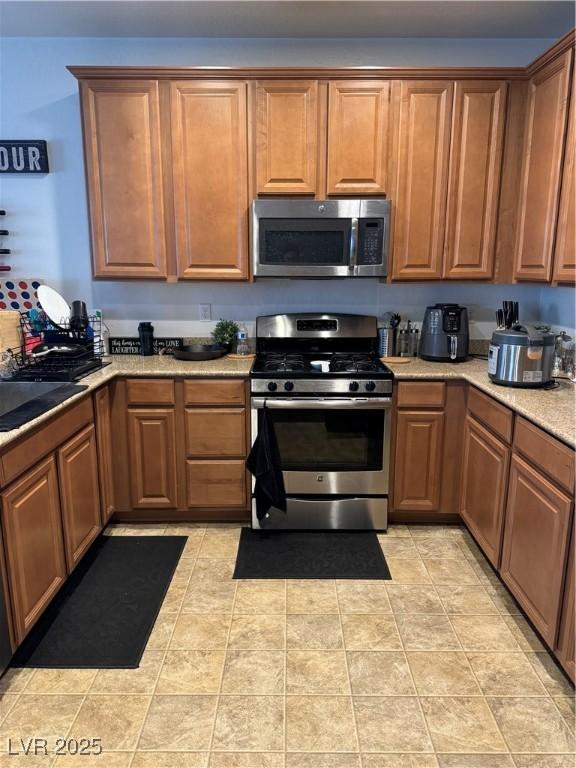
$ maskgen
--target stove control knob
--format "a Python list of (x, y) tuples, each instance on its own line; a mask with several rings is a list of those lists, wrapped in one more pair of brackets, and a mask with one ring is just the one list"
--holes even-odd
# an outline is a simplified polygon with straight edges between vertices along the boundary
[(365, 386), (366, 390), (367, 391), (372, 392), (375, 390), (376, 386), (375, 382), (371, 381), (368, 381)]
[(269, 382), (268, 385), (268, 390), (271, 392), (273, 392), (277, 390), (277, 384), (274, 382)]
[(352, 381), (349, 386), (349, 391), (354, 392), (358, 391), (359, 387), (359, 386), (358, 382)]
[(294, 387), (294, 386), (293, 382), (289, 381), (286, 381), (284, 385), (284, 390), (289, 392), (293, 391)]

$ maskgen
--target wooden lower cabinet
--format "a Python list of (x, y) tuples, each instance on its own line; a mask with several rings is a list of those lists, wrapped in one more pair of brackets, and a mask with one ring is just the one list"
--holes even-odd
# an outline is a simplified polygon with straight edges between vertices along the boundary
[(246, 453), (246, 427), (245, 410), (240, 408), (200, 408), (196, 409), (186, 409), (185, 415), (186, 435), (186, 456), (211, 457), (243, 457)]
[(95, 427), (90, 425), (60, 448), (57, 455), (65, 551), (68, 571), (70, 574), (102, 529), (99, 486), (98, 463)]
[(567, 571), (560, 628), (556, 650), (556, 654), (564, 669), (573, 681), (576, 682), (576, 613), (575, 609), (576, 595), (575, 585), (576, 577), (575, 570), (576, 566), (575, 557), (575, 538), (573, 532)]
[(500, 574), (536, 628), (551, 648), (555, 645), (562, 603), (562, 591), (568, 551), (573, 501), (535, 469), (514, 454), (511, 463), (509, 486)]
[(187, 504), (189, 508), (216, 507), (246, 507), (247, 489), (245, 464), (244, 460), (221, 460), (188, 460), (186, 464), (187, 486)]
[(62, 527), (57, 474), (55, 459), (51, 456), (37, 465), (2, 493), (2, 521), (16, 642), (21, 642), (45, 609), (66, 579), (67, 574), (62, 535)]
[(131, 499), (132, 507), (136, 509), (164, 508), (176, 508), (177, 502), (176, 442), (175, 413), (173, 408), (128, 408), (128, 432)]
[(98, 390), (94, 396), (94, 405), (96, 424), (96, 437), (98, 456), (98, 467), (100, 483), (101, 517), (103, 526), (108, 522), (115, 510), (112, 459), (112, 435), (110, 405), (110, 391), (107, 386)]
[(508, 473), (510, 458), (510, 449), (473, 418), (468, 416), (465, 423), (462, 496), (460, 513), (464, 521), (494, 567), (499, 567), (503, 530)]
[(436, 512), (440, 511), (442, 456), (444, 421), (444, 411), (398, 411), (397, 421), (394, 483), (394, 506), (395, 510)]

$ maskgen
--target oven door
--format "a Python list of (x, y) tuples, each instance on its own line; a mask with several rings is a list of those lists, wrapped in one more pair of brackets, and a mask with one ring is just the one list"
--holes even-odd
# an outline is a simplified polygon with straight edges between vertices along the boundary
[(370, 496), (388, 495), (389, 473), (391, 398), (252, 398), (252, 430), (255, 437), (265, 411), (267, 418), (271, 420), (278, 444), (287, 495)]

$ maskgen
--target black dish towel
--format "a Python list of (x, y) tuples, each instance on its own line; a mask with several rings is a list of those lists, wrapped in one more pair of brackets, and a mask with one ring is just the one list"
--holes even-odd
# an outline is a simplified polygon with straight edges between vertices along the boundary
[(260, 415), (258, 433), (247, 460), (247, 468), (256, 479), (255, 487), (256, 511), (259, 520), (265, 518), (271, 506), (286, 512), (287, 504), (279, 450), (273, 424), (265, 406)]

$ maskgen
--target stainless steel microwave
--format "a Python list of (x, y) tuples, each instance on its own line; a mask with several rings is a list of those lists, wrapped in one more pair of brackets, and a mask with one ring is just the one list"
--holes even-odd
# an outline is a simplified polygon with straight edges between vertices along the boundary
[(256, 278), (315, 278), (386, 277), (389, 236), (390, 201), (382, 199), (326, 200), (275, 199), (254, 201), (252, 205), (252, 247), (253, 273)]

